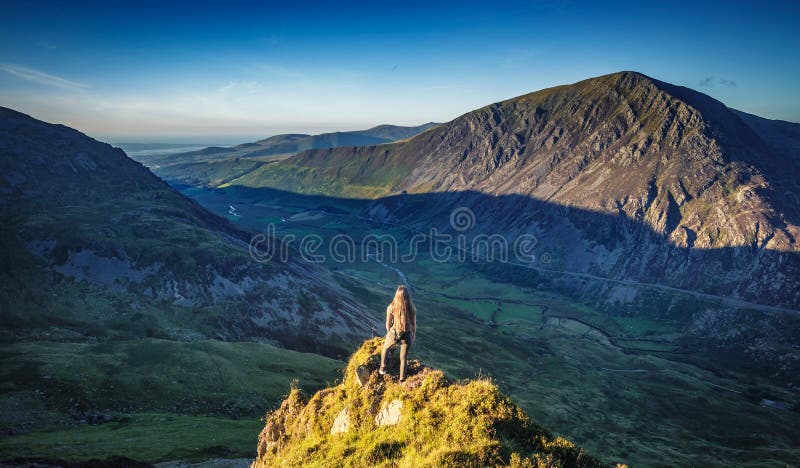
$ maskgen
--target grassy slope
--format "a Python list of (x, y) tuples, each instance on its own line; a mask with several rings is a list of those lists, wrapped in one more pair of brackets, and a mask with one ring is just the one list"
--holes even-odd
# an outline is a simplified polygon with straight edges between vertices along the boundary
[(160, 177), (173, 183), (178, 183), (190, 185), (200, 185), (217, 186), (248, 173), (264, 163), (256, 160), (235, 158), (220, 161), (196, 162), (169, 165), (155, 170)]
[(266, 161), (272, 162), (284, 159), (302, 151), (314, 149), (374, 145), (407, 139), (438, 125), (433, 122), (415, 127), (384, 125), (361, 131), (327, 133), (318, 135), (277, 135), (257, 142), (244, 144), (229, 148), (207, 148), (203, 150), (176, 154), (142, 156), (139, 160), (151, 167), (165, 180), (216, 186), (256, 170)]
[(224, 187), (237, 185), (247, 187), (269, 187), (299, 193), (333, 195), (355, 198), (376, 198), (391, 192), (395, 184), (410, 172), (410, 163), (407, 158), (398, 156), (400, 151), (406, 148), (408, 142), (401, 142), (368, 147), (332, 149), (323, 149), (305, 152), (291, 158), (272, 164), (262, 165), (222, 185)]
[[(339, 377), (343, 363), (314, 354), (300, 353), (257, 343), (232, 343), (216, 341), (181, 342), (146, 339), (97, 343), (21, 342), (0, 344), (3, 367), (0, 406), (4, 420), (23, 430), (21, 434), (0, 439), (0, 459), (21, 456), (55, 457), (74, 460), (122, 455), (142, 461), (153, 462), (187, 457), (199, 459), (215, 456), (250, 456), (254, 449), (253, 439), (260, 414), (280, 401), (291, 381), (297, 378), (304, 389), (313, 390), (330, 384)], [(109, 421), (97, 421), (105, 415)]]
[(85, 425), (77, 427), (44, 432), (36, 432), (10, 438), (0, 439), (0, 456), (9, 458), (18, 456), (81, 461), (119, 456), (146, 462), (171, 461), (176, 460), (199, 461), (215, 458), (253, 457), (254, 452), (255, 436), (262, 424), (256, 416), (235, 420), (226, 418), (153, 413), (136, 413), (122, 420), (101, 425)]

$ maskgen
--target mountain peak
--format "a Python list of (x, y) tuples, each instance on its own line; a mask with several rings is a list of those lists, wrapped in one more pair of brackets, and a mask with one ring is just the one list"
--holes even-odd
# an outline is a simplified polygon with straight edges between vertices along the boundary
[(602, 466), (601, 462), (563, 438), (555, 436), (534, 422), (487, 378), (452, 383), (442, 371), (425, 366), (415, 360), (410, 361), (408, 378), (401, 384), (393, 377), (377, 374), (382, 339), (374, 338), (365, 342), (350, 358), (342, 383), (319, 391), (309, 399), (294, 387), (278, 409), (268, 415), (265, 427), (259, 438), (257, 458), (253, 467), (314, 465), (329, 466), (373, 466), (385, 464), (417, 466), (491, 465), (532, 466)]
[(651, 77), (640, 72), (629, 70), (621, 71), (582, 80), (588, 82), (600, 80), (611, 80), (621, 84), (657, 83), (655, 82), (659, 81)]

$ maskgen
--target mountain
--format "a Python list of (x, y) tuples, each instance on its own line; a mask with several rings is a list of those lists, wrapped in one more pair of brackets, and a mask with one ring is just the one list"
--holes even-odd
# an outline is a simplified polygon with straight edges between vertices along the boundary
[(790, 157), (796, 160), (800, 159), (800, 124), (784, 121), (767, 119), (733, 109), (731, 110), (737, 115), (749, 126), (776, 152)]
[[(344, 355), (348, 346), (370, 335), (371, 320), (364, 307), (334, 281), (329, 271), (293, 260), (293, 251), (285, 261), (256, 262), (247, 249), (252, 235), (229, 224), (178, 193), (122, 151), (64, 126), (45, 123), (10, 109), (0, 108), (0, 301), (1, 423), (0, 460), (26, 453), (55, 456), (45, 440), (54, 440), (62, 448), (57, 455), (84, 460), (92, 454), (106, 456), (125, 445), (129, 454), (138, 450), (124, 440), (139, 440), (142, 460), (158, 460), (168, 456), (212, 457), (221, 442), (189, 446), (167, 435), (190, 423), (209, 430), (220, 425), (230, 427), (230, 438), (253, 430), (251, 425), (230, 423), (273, 404), (292, 377), (303, 374), (314, 389), (335, 376), (338, 361), (308, 351), (335, 357)], [(117, 422), (114, 433), (107, 427), (109, 422)]]
[(316, 465), (321, 466), (478, 466), (498, 465), (522, 467), (545, 466), (599, 467), (605, 465), (562, 437), (556, 437), (533, 421), (489, 380), (475, 380), (458, 383), (449, 381), (442, 371), (427, 367), (416, 361), (411, 361), (409, 378), (399, 384), (394, 377), (377, 375), (381, 340), (376, 338), (365, 342), (349, 361), (342, 384), (320, 390), (309, 399), (299, 389), (293, 389), (277, 410), (268, 415), (258, 443), (258, 455), (253, 467)]
[[(2, 183), (0, 187), (4, 244), (3, 273), (3, 295), (10, 307), (4, 308), (4, 320), (20, 320), (17, 334), (32, 324), (30, 314), (44, 314), (63, 323), (62, 327), (75, 330), (77, 323), (88, 322), (114, 336), (114, 326), (102, 327), (102, 321), (116, 322), (122, 317), (148, 315), (163, 306), (181, 316), (191, 312), (196, 318), (188, 322), (175, 321), (171, 336), (198, 334), (226, 339), (256, 337), (273, 340), (295, 349), (318, 346), (303, 338), (312, 331), (334, 342), (366, 332), (358, 305), (330, 280), (327, 272), (294, 261), (259, 264), (247, 252), (251, 235), (236, 228), (176, 192), (120, 150), (91, 139), (67, 127), (43, 123), (6, 108), (0, 112)], [(96, 291), (106, 299), (89, 304), (90, 297), (65, 297), (57, 292), (74, 288), (85, 284), (85, 294)], [(53, 294), (42, 294), (43, 289), (53, 289)]]
[[(367, 214), (385, 221), (421, 226), (437, 223), (446, 227), (450, 210), (466, 206), (474, 212), (476, 225), (471, 233), (499, 233), (513, 239), (522, 234), (535, 235), (539, 249), (548, 253), (549, 263), (538, 267), (615, 279), (663, 285), (790, 308), (800, 308), (800, 245), (797, 240), (800, 230), (798, 124), (771, 121), (740, 113), (699, 92), (665, 83), (635, 72), (622, 72), (528, 94), (480, 108), (405, 141), (381, 145), (310, 150), (272, 164), (256, 166), (225, 184), (273, 188), (302, 193), (377, 199)], [(413, 205), (403, 194), (416, 195)]]
[(410, 127), (390, 125), (386, 124), (373, 127), (367, 130), (350, 132), (350, 133), (359, 134), (364, 136), (382, 139), (386, 142), (390, 142), (402, 140), (410, 138), (441, 124), (434, 122), (429, 122), (418, 126)]

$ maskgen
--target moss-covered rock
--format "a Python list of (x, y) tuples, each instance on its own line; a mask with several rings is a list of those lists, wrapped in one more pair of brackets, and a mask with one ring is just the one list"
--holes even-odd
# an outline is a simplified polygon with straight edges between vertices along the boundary
[[(259, 438), (258, 455), (253, 467), (294, 466), (516, 466), (603, 466), (601, 462), (563, 438), (554, 436), (533, 421), (489, 380), (450, 382), (442, 371), (427, 367), (416, 361), (410, 362), (408, 378), (402, 384), (394, 377), (377, 374), (381, 339), (375, 338), (365, 342), (351, 357), (341, 384), (319, 391), (309, 399), (294, 387), (279, 408), (267, 416), (266, 425)], [(360, 367), (369, 370), (368, 380), (362, 386), (356, 371)], [(348, 424), (341, 423), (343, 413)]]

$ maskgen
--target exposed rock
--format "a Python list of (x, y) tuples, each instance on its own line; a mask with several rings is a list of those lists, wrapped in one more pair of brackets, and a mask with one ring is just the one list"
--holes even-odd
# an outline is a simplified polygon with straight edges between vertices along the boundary
[(339, 413), (335, 419), (331, 428), (330, 433), (333, 434), (344, 433), (348, 432), (350, 426), (350, 422), (349, 413), (346, 407), (339, 412)]
[(401, 410), (403, 405), (401, 399), (394, 399), (389, 404), (384, 406), (375, 418), (375, 424), (378, 426), (390, 426), (397, 425), (400, 421), (402, 415)]
[(126, 283), (141, 283), (146, 277), (156, 274), (164, 264), (158, 263), (141, 268), (136, 268), (124, 253), (118, 258), (113, 256), (109, 257), (102, 256), (90, 250), (82, 250), (77, 252), (70, 252), (66, 262), (62, 265), (54, 265), (53, 270), (79, 281), (85, 281), (106, 286), (119, 291), (123, 290)]
[(363, 386), (367, 384), (369, 380), (370, 374), (369, 369), (365, 366), (360, 366), (356, 368), (356, 377), (359, 385)]

